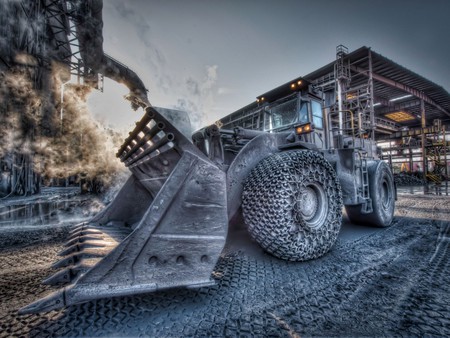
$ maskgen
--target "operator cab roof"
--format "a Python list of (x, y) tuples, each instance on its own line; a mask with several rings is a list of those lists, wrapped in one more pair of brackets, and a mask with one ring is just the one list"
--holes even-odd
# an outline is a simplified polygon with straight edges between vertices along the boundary
[(310, 84), (311, 83), (302, 77), (298, 77), (294, 79), (267, 92), (261, 95), (257, 96), (256, 101), (259, 103), (272, 102), (296, 92), (307, 89)]

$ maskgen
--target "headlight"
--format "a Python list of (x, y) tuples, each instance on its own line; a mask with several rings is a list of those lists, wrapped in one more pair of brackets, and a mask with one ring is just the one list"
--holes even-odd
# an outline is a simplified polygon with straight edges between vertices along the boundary
[(309, 122), (304, 124), (303, 124), (295, 127), (296, 133), (297, 135), (309, 133), (313, 131), (313, 125)]

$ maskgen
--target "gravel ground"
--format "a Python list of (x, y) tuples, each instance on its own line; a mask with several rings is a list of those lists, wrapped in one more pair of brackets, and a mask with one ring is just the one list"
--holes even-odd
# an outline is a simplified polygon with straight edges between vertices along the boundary
[(154, 337), (209, 336), (266, 336), (270, 337), (335, 336), (450, 336), (450, 196), (429, 196), (404, 194), (399, 196), (394, 225), (385, 229), (377, 229), (353, 226), (345, 222), (338, 242), (328, 254), (319, 259), (303, 263), (293, 263), (282, 261), (265, 254), (241, 231), (232, 231), (229, 243), (213, 274), (217, 282), (216, 286), (194, 290), (175, 290), (131, 297), (104, 299), (38, 315), (17, 315), (17, 309), (49, 293), (52, 287), (40, 285), (40, 281), (51, 273), (49, 266), (57, 259), (56, 254), (61, 248), (70, 227), (43, 228), (18, 232), (0, 231), (0, 298), (0, 337), (19, 336), (150, 336)]

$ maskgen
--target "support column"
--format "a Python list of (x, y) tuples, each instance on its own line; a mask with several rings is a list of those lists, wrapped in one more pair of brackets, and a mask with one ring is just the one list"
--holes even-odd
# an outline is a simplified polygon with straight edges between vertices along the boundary
[(421, 138), (422, 158), (423, 174), (423, 178), (426, 182), (427, 168), (426, 150), (425, 143), (425, 137), (424, 128), (426, 127), (425, 106), (424, 101), (425, 100), (421, 99), (421, 125), (422, 129)]
[(443, 138), (444, 152), (445, 170), (445, 174), (446, 178), (448, 177), (448, 173), (447, 158), (447, 150), (446, 131), (446, 127), (444, 124), (442, 127)]
[(413, 155), (410, 143), (408, 146), (409, 152), (409, 174), (412, 174), (413, 170)]
[(392, 160), (392, 147), (391, 140), (389, 140), (389, 158), (388, 156), (389, 161), (389, 165), (392, 172), (394, 172)]
[(369, 80), (370, 100), (370, 126), (371, 130), (370, 131), (372, 140), (375, 140), (375, 125), (374, 108), (373, 104), (374, 104), (373, 82), (372, 56), (371, 51), (371, 50), (370, 48), (368, 53), (369, 61)]

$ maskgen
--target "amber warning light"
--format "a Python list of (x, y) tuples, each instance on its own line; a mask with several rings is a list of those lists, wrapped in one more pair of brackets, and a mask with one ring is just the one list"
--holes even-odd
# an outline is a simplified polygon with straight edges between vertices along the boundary
[(309, 133), (313, 131), (313, 125), (311, 123), (307, 123), (305, 124), (301, 124), (303, 125), (296, 126), (296, 134), (300, 135), (301, 134)]

